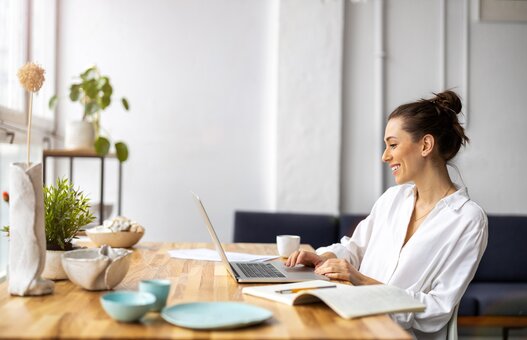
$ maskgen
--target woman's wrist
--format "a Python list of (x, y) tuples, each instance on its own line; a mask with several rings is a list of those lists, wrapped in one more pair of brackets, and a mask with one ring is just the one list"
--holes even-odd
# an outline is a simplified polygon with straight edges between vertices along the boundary
[(337, 258), (337, 257), (334, 253), (330, 252), (325, 252), (327, 253), (324, 253), (320, 255), (319, 255), (322, 260), (322, 262), (323, 262), (329, 259), (333, 258)]

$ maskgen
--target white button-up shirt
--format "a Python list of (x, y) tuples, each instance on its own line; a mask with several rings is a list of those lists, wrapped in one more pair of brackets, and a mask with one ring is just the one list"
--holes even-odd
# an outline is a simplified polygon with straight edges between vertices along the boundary
[(412, 296), (426, 305), (426, 310), (421, 313), (399, 313), (391, 315), (403, 328), (407, 329), (420, 339), (425, 338), (446, 339), (447, 325), (455, 308), (459, 303), (469, 283), (473, 278), (487, 244), (488, 230), (488, 221), (485, 213), (476, 203), (470, 200), (466, 188), (462, 187), (452, 194), (440, 200), (405, 245), (404, 242), (415, 202), (415, 185), (407, 184), (390, 188), (377, 200), (369, 216), (358, 225), (351, 238), (344, 236), (339, 243), (317, 249), (317, 254), (332, 252), (339, 258), (347, 259), (363, 274), (381, 282), (404, 289)]

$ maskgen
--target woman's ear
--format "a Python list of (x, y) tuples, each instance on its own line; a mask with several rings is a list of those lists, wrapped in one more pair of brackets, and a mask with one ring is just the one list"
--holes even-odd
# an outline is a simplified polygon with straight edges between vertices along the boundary
[(433, 151), (435, 143), (435, 140), (433, 136), (429, 134), (426, 134), (422, 139), (422, 149), (421, 153), (423, 157), (425, 157), (429, 155)]

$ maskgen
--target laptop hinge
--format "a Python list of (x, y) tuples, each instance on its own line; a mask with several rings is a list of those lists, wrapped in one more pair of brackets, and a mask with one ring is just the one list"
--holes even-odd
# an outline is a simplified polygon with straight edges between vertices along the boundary
[(235, 266), (230, 263), (229, 264), (230, 268), (231, 266), (232, 271), (234, 274), (236, 278), (240, 278), (241, 277), (237, 271), (236, 272)]

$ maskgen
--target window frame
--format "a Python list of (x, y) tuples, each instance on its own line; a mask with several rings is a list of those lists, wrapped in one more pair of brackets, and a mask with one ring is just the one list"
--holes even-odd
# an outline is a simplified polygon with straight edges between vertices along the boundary
[[(49, 45), (51, 45), (45, 58), (50, 61), (50, 70), (46, 70), (46, 83), (50, 84), (51, 90), (46, 92), (56, 93), (57, 85), (56, 73), (57, 65), (57, 41), (58, 11), (57, 0), (47, 0), (45, 7), (45, 14), (51, 17), (49, 21), (51, 27), (48, 31)], [(22, 110), (7, 107), (0, 104), (0, 126), (4, 126), (5, 128), (14, 127), (18, 132), (23, 131), (23, 133), (18, 133), (13, 143), (23, 142), (24, 138), (19, 138), (21, 134), (23, 135), (27, 132), (28, 116), (28, 105), (29, 93), (24, 90)], [(25, 49), (23, 53), (25, 61), (33, 60), (35, 51), (34, 44), (34, 26), (35, 17), (34, 13), (35, 7), (43, 4), (30, 0), (17, 0), (25, 2), (25, 29), (22, 33), (25, 44)], [(35, 114), (35, 96), (33, 102), (32, 129), (36, 135), (42, 135), (49, 136), (54, 135), (56, 115), (55, 111), (50, 117), (43, 117)], [(47, 110), (47, 102), (44, 98), (44, 110)], [(0, 142), (7, 142), (1, 139)], [(18, 70), (11, 70), (15, 72)], [(42, 95), (41, 93), (36, 95)]]

